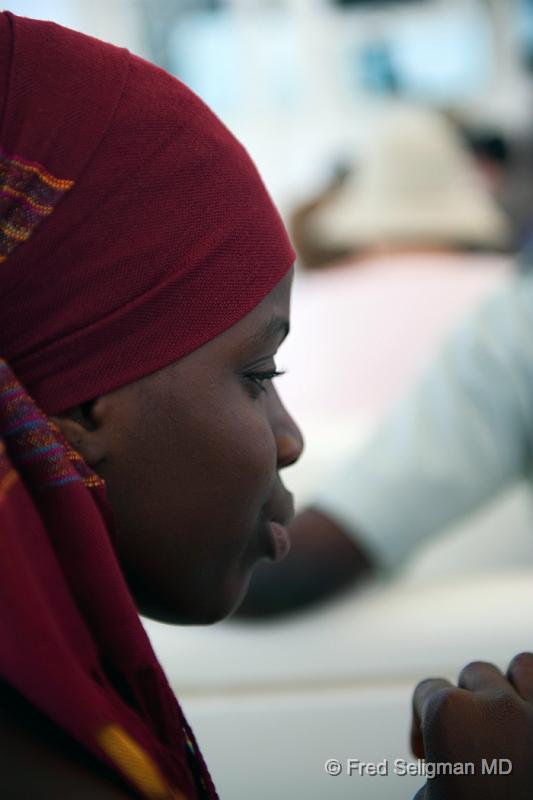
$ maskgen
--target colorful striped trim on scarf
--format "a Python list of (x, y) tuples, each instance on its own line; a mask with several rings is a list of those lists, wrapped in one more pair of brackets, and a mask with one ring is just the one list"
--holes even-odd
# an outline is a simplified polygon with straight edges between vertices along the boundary
[[(70, 446), (57, 427), (35, 406), (19, 383), (13, 379), (13, 374), (4, 360), (0, 359), (0, 405), (2, 409), (3, 423), (2, 435), (10, 451), (10, 455), (13, 466), (21, 472), (31, 472), (32, 484), (39, 489), (46, 489), (76, 481), (82, 481), (90, 489), (105, 484), (85, 463), (79, 454)], [(0, 490), (9, 482), (9, 473), (3, 474), (2, 470), (3, 458), (0, 450)], [(11, 440), (15, 446), (9, 447)]]
[(10, 463), (6, 456), (6, 452), (3, 443), (0, 442), (0, 505), (8, 492), (18, 479), (18, 475), (14, 469), (12, 468)]
[(73, 180), (60, 179), (52, 175), (40, 164), (25, 160), (17, 156), (10, 156), (0, 150), (0, 262), (5, 261), (8, 255), (21, 243), (28, 240), (36, 227), (49, 215), (62, 197), (74, 184)]

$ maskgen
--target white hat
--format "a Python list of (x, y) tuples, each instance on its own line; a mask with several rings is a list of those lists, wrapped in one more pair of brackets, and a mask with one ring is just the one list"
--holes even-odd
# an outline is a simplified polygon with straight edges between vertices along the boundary
[(504, 247), (510, 238), (510, 225), (490, 194), (474, 162), (453, 126), (439, 113), (417, 107), (392, 107), (372, 131), (372, 136), (356, 170), (328, 203), (317, 209), (309, 221), (314, 237), (328, 244), (344, 249), (376, 245), (468, 245), (482, 247)]

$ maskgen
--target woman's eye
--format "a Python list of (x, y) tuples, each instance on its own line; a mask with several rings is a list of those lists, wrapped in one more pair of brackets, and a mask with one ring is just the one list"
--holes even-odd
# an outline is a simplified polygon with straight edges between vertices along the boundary
[(242, 375), (250, 389), (253, 396), (257, 397), (260, 392), (266, 391), (265, 383), (284, 374), (284, 371), (273, 370), (265, 371), (247, 372)]

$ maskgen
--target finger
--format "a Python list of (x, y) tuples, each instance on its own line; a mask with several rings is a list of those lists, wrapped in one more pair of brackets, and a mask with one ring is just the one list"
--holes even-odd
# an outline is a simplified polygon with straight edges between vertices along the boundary
[(410, 749), (415, 758), (420, 759), (425, 759), (426, 755), (423, 737), (420, 725), (413, 717), (411, 725), (410, 736)]
[(494, 689), (505, 689), (509, 690), (509, 682), (502, 673), (495, 665), (486, 662), (476, 661), (468, 664), (461, 672), (459, 676), (458, 683), (459, 687), (473, 692)]
[(413, 694), (413, 716), (421, 722), (424, 718), (424, 714), (428, 701), (443, 690), (447, 690), (455, 688), (449, 680), (441, 678), (429, 678), (419, 683), (416, 687)]
[(425, 750), (423, 736), (422, 732), (423, 722), (428, 704), (439, 692), (445, 691), (453, 688), (453, 684), (449, 680), (438, 678), (427, 679), (418, 684), (413, 693), (412, 710), (413, 711), (410, 738), (411, 749), (415, 757), (420, 758), (425, 758)]
[(521, 697), (528, 702), (533, 702), (533, 654), (524, 652), (519, 654), (513, 658), (509, 665), (507, 673), (507, 678)]

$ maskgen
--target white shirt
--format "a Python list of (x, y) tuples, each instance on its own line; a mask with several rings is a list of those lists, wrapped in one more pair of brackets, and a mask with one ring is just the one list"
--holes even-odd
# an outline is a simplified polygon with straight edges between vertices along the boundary
[(464, 321), (450, 337), (420, 379), (400, 401), (363, 450), (348, 459), (329, 478), (318, 494), (315, 505), (335, 518), (363, 544), (383, 568), (392, 568), (402, 561), (420, 541), (502, 491), (512, 482), (530, 474), (533, 448), (533, 275), (514, 276), (477, 311)]

